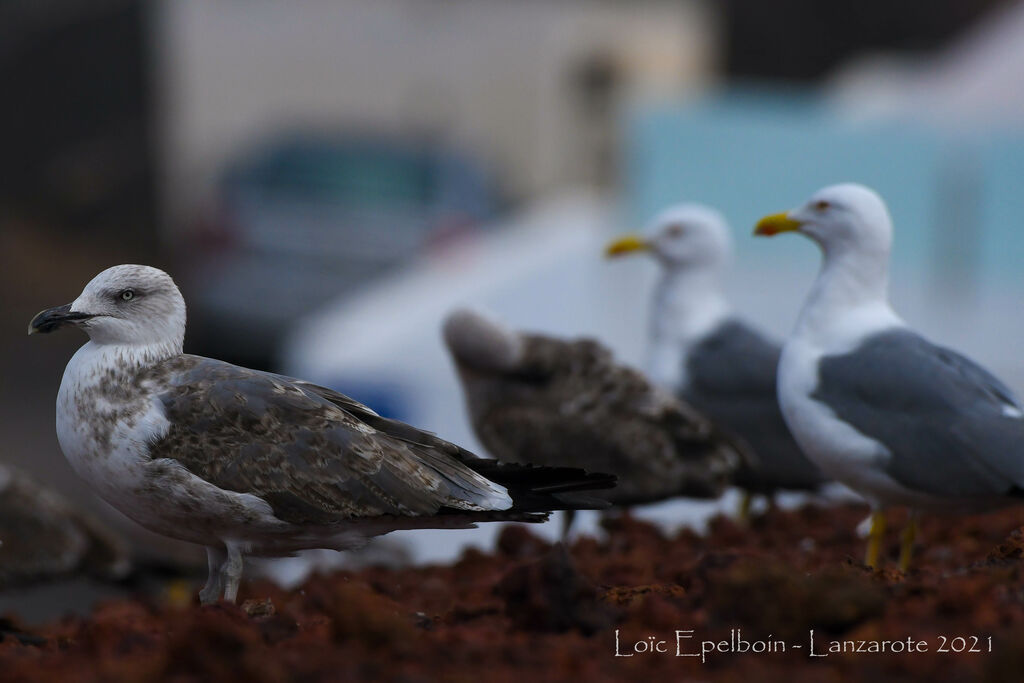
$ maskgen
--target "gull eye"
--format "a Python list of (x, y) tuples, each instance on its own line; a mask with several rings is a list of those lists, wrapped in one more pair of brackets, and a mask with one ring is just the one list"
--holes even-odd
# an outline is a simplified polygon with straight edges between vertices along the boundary
[(120, 294), (120, 298), (124, 301), (128, 301), (132, 300), (135, 296), (134, 290), (129, 288), (124, 290)]
[(680, 224), (673, 224), (666, 227), (665, 234), (670, 237), (677, 237), (681, 236), (684, 232), (684, 227)]
[(830, 203), (825, 200), (820, 200), (813, 203), (813, 208), (818, 211), (824, 211), (830, 208)]

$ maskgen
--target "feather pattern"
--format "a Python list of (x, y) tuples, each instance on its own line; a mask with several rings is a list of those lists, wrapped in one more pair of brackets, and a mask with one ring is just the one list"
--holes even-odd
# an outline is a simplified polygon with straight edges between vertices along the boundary
[[(612, 503), (625, 504), (653, 501), (679, 495), (715, 498), (728, 484), (744, 457), (739, 448), (692, 408), (651, 384), (640, 372), (616, 363), (609, 350), (593, 340), (566, 341), (536, 334), (517, 334), (514, 345), (491, 345), (496, 349), (512, 346), (518, 350), (510, 363), (508, 354), (493, 354), (497, 362), (489, 363), (475, 337), (490, 324), (481, 317), (461, 312), (450, 317), (445, 336), (460, 374), (474, 430), (491, 455), (501, 460), (583, 468), (614, 473), (619, 477), (617, 487), (605, 495)], [(490, 327), (492, 338), (497, 338), (496, 328)]]
[[(385, 515), (429, 516), (445, 510), (496, 511), (511, 509), (515, 503), (504, 488), (473, 469), (481, 463), (471, 453), (428, 432), (377, 415), (367, 407), (335, 391), (308, 383), (196, 356), (180, 355), (151, 367), (142, 381), (153, 385), (171, 426), (165, 435), (149, 445), (150, 457), (173, 459), (200, 478), (226, 490), (251, 494), (268, 501), (279, 519), (295, 524), (325, 524), (338, 520)], [(547, 509), (558, 509), (558, 501), (549, 497)], [(571, 476), (586, 479), (579, 471)]]

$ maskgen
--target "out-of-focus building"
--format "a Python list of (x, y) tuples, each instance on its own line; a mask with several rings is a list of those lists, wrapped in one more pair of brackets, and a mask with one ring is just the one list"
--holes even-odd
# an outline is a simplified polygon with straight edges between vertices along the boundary
[(968, 136), (975, 132), (996, 127), (1024, 127), (1024, 2), (1017, 1), (994, 11), (935, 54), (925, 59), (877, 52), (863, 55), (847, 64), (830, 77), (827, 90), (837, 112), (850, 119), (866, 121), (889, 118), (925, 122), (945, 130)]
[(629, 3), (572, 1), (529, 3), (471, 0), (355, 0), (307, 2), (298, 8), (292, 4), (225, 0), (166, 0), (155, 14), (161, 180), (165, 225), (181, 226), (187, 213), (202, 201), (225, 161), (246, 146), (285, 128), (372, 130), (376, 134), (416, 132), (472, 153), (496, 172), (505, 191), (514, 198), (527, 199), (575, 184), (608, 184), (613, 177), (617, 110), (623, 102), (672, 96), (710, 80), (718, 50), (712, 14), (696, 1), (641, 0)]
[(775, 0), (723, 0), (714, 4), (722, 16), (722, 33), (724, 37), (723, 70), (732, 78), (817, 83), (865, 52), (876, 51), (927, 56), (956, 38), (973, 22), (999, 6), (1010, 4), (1016, 0), (930, 0), (926, 2), (895, 2), (889, 0)]

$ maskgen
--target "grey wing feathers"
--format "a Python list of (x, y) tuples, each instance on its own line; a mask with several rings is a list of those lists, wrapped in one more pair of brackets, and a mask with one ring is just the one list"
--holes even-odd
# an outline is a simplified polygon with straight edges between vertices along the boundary
[(302, 382), (195, 356), (178, 356), (155, 370), (167, 387), (159, 395), (171, 425), (168, 435), (150, 446), (151, 457), (175, 459), (196, 475), (224, 489), (255, 494), (268, 501), (279, 518), (295, 523), (328, 523), (342, 519), (383, 515), (432, 515), (444, 508), (467, 510), (504, 510), (513, 503), (506, 492), (452, 456), (457, 447), (411, 427), (392, 436), (385, 428), (396, 425), (343, 395)]
[(781, 350), (779, 346), (739, 321), (728, 320), (691, 348), (686, 360), (686, 385), (680, 389), (680, 396), (720, 426), (747, 442), (757, 457), (752, 465), (741, 469), (736, 476), (737, 485), (751, 491), (770, 492), (776, 489), (814, 489), (825, 480), (817, 467), (807, 459), (795, 441), (784, 420), (777, 399), (777, 368)]
[(901, 330), (874, 335), (849, 354), (826, 357), (819, 362), (820, 383), (813, 396), (826, 403), (838, 416), (864, 434), (881, 442), (891, 454), (886, 471), (908, 488), (942, 496), (968, 499), (1010, 494), (1024, 485), (1024, 424), (1017, 399), (1005, 385), (980, 366), (953, 351), (936, 345), (909, 331)]
[(734, 397), (750, 396), (757, 399), (770, 397), (774, 400), (778, 362), (781, 352), (779, 345), (772, 342), (739, 321), (730, 320), (720, 326), (692, 349), (687, 359), (686, 374), (690, 381), (689, 391), (710, 394), (723, 394)]

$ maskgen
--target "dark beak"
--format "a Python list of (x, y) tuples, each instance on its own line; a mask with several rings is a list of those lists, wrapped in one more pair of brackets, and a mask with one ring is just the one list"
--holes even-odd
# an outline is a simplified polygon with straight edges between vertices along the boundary
[(71, 303), (61, 306), (48, 309), (39, 313), (31, 320), (28, 330), (29, 335), (36, 333), (49, 333), (63, 326), (92, 318), (91, 314), (70, 311)]

